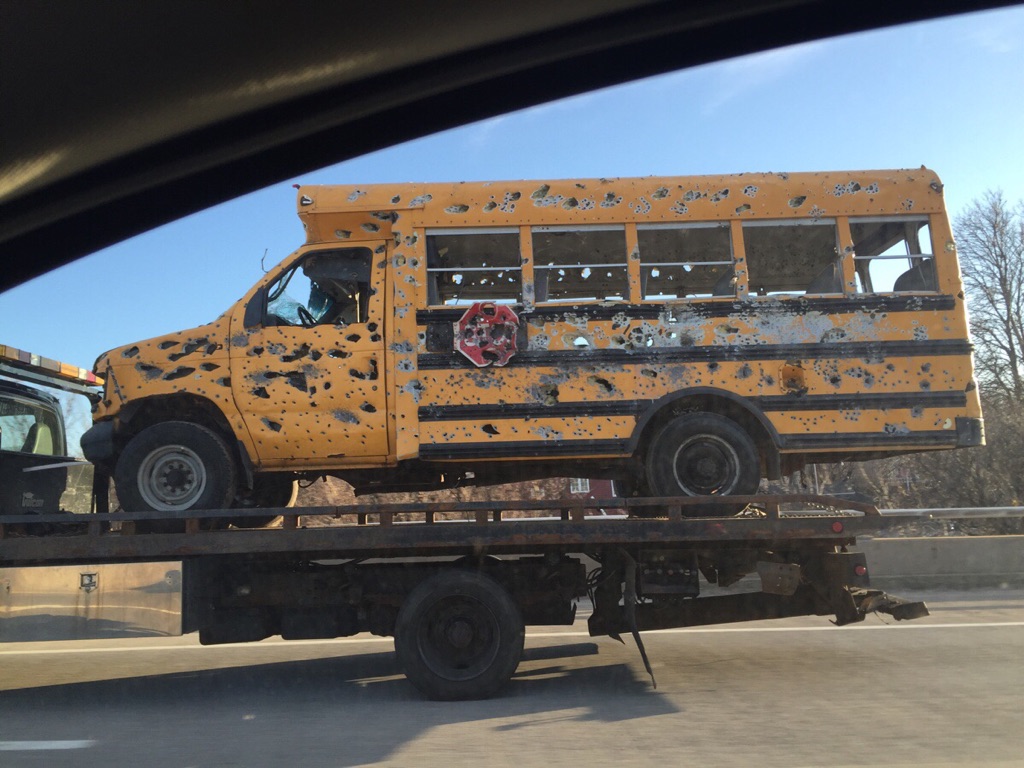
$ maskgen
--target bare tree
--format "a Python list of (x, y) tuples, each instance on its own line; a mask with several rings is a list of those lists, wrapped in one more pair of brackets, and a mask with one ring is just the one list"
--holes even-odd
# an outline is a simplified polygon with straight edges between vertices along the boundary
[(970, 304), (972, 332), (976, 346), (976, 369), (983, 386), (992, 396), (1017, 405), (1024, 405), (1024, 202), (1011, 209), (1000, 191), (988, 191), (982, 198), (974, 201), (954, 222), (965, 286)]

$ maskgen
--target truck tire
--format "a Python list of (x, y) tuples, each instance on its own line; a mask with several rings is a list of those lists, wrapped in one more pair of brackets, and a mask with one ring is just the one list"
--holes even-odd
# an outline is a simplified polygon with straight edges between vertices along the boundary
[(408, 679), (427, 697), (434, 700), (461, 700), (486, 698), (495, 694), (508, 682), (518, 665), (522, 654), (525, 630), (520, 611), (506, 590), (492, 579), (477, 572), (452, 569), (440, 572), (415, 588), (404, 601), (399, 611), (395, 631), (395, 649), (400, 664)]
[(733, 421), (718, 414), (703, 412), (685, 413), (673, 419), (654, 437), (647, 452), (645, 464), (648, 487), (651, 493), (658, 496), (707, 496), (748, 495), (756, 492), (760, 481), (760, 463), (756, 445), (749, 435)]
[(125, 511), (185, 512), (192, 509), (220, 509), (229, 507), (235, 495), (237, 473), (234, 458), (223, 440), (213, 431), (199, 424), (180, 421), (157, 423), (141, 431), (130, 440), (120, 454), (115, 468), (114, 479), (118, 498)]

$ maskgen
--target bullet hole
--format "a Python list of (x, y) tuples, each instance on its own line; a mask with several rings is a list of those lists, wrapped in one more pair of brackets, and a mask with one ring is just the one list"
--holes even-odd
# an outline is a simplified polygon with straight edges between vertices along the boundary
[(715, 361), (708, 362), (708, 370), (713, 373), (717, 371), (720, 367), (719, 363)]
[(294, 350), (289, 354), (282, 355), (280, 359), (284, 363), (291, 363), (309, 356), (310, 346), (308, 343), (303, 343), (301, 346)]
[(615, 387), (611, 382), (604, 378), (592, 375), (588, 377), (587, 382), (592, 385), (597, 386), (607, 394), (611, 394), (615, 392)]
[(657, 378), (658, 374), (657, 372), (651, 369), (645, 369), (640, 369), (640, 374), (645, 377), (650, 378)]
[(609, 208), (621, 204), (623, 199), (621, 196), (617, 196), (614, 192), (607, 192), (605, 195), (600, 205), (604, 208)]
[(268, 418), (264, 417), (260, 419), (264, 426), (275, 432), (280, 432), (283, 426), (279, 423), (271, 420)]
[(375, 322), (371, 322), (367, 324), (367, 327), (370, 332), (376, 332), (378, 328), (378, 324)]
[(390, 202), (393, 206), (399, 203), (401, 199), (400, 195), (396, 195), (391, 198)]
[(923, 408), (920, 406), (916, 406), (911, 409), (911, 416), (914, 418), (920, 418), (923, 414)]
[(557, 386), (549, 384), (540, 384), (533, 388), (535, 397), (537, 401), (546, 406), (556, 405), (558, 403), (559, 393)]
[(748, 204), (743, 204), (735, 208), (735, 213), (738, 215), (745, 213), (751, 210), (751, 206)]
[(828, 380), (830, 384), (837, 388), (841, 385), (842, 377), (838, 375), (832, 375)]
[(973, 380), (968, 382), (965, 388), (965, 392), (971, 392), (975, 390), (976, 389), (976, 385), (974, 381)]
[(270, 399), (270, 395), (265, 387), (257, 387), (252, 390), (252, 394), (256, 397), (263, 399)]
[(317, 391), (317, 387), (313, 386), (309, 386), (309, 392), (310, 396), (311, 396), (315, 395)]
[(165, 350), (175, 346), (178, 342), (171, 340), (165, 340), (158, 345), (160, 350)]
[(411, 372), (415, 369), (413, 363), (409, 360), (400, 360), (396, 365), (396, 369), (403, 372)]
[(792, 198), (788, 201), (789, 207), (794, 208), (799, 208), (804, 204), (806, 200), (806, 196), (797, 196)]
[(163, 379), (168, 381), (182, 378), (194, 373), (196, 369), (192, 367), (180, 366), (164, 375)]
[(349, 370), (349, 375), (354, 378), (362, 380), (376, 380), (378, 377), (378, 369), (377, 362), (374, 358), (369, 361), (370, 367), (369, 371), (360, 371), (354, 368)]
[(895, 365), (892, 363), (888, 363), (885, 367), (887, 371), (892, 372), (896, 371)]
[(361, 422), (356, 415), (349, 411), (341, 409), (337, 409), (332, 412), (333, 419), (343, 423), (358, 424)]
[(131, 358), (137, 356), (139, 353), (139, 346), (133, 346), (122, 352), (122, 357), (127, 358)]
[(328, 352), (328, 357), (338, 359), (344, 359), (350, 357), (352, 353), (339, 349), (335, 348)]
[(486, 424), (481, 427), (481, 430), (487, 434), (492, 435), (498, 435), (499, 431), (491, 424)]
[(363, 411), (369, 413), (376, 413), (377, 409), (372, 404), (368, 403), (364, 403), (358, 407)]
[(306, 375), (298, 372), (299, 371), (290, 371), (285, 374), (285, 380), (288, 384), (288, 386), (293, 387), (301, 392), (307, 391), (306, 386)]
[(483, 212), (491, 212), (497, 208), (497, 203), (494, 201), (490, 201), (483, 206)]
[(931, 372), (930, 371), (932, 367), (931, 363), (925, 363), (921, 365), (921, 371), (925, 373)]
[(352, 333), (345, 337), (348, 342), (356, 343), (360, 341), (361, 337), (359, 334)]
[(376, 233), (380, 231), (380, 226), (374, 223), (370, 222), (365, 223), (361, 224), (361, 228), (365, 231), (369, 233)]
[(750, 377), (753, 372), (751, 368), (748, 364), (744, 364), (737, 373), (737, 378), (741, 379), (745, 379)]
[(465, 204), (455, 204), (457, 205), (452, 205), (445, 208), (445, 212), (449, 214), (463, 214), (469, 211), (469, 206)]
[(209, 372), (219, 369), (221, 366), (217, 364), (208, 362), (200, 364), (199, 368), (204, 371)]
[(379, 334), (373, 333), (375, 334), (371, 334), (369, 341), (373, 343), (380, 342), (381, 338)]
[(651, 195), (652, 199), (658, 200), (667, 198), (669, 194), (669, 189), (666, 187), (660, 187), (654, 191)]
[(231, 346), (244, 347), (248, 345), (248, 336), (245, 334), (239, 333), (241, 334), (237, 334), (231, 338), (229, 343)]
[(901, 425), (885, 423), (883, 430), (886, 434), (893, 435), (906, 435), (910, 433), (910, 429), (906, 425), (900, 424)]
[(930, 390), (931, 384), (928, 380), (921, 380), (919, 384), (921, 390), (926, 390), (924, 391)]
[(568, 210), (576, 208), (579, 204), (578, 200), (574, 197), (569, 197), (562, 202), (562, 208)]
[(215, 383), (221, 386), (227, 387), (231, 387), (231, 378), (226, 376), (216, 379)]
[(713, 194), (709, 198), (712, 203), (717, 203), (729, 197), (730, 190), (726, 188), (717, 192)]
[(775, 380), (773, 376), (765, 374), (762, 378), (762, 382), (767, 386), (772, 386), (775, 384)]
[(432, 200), (432, 194), (425, 194), (416, 197), (410, 200), (409, 205), (410, 208), (418, 207), (424, 205)]
[(534, 191), (531, 195), (531, 199), (536, 200), (540, 200), (548, 196), (550, 189), (549, 185), (545, 184), (540, 187)]
[(323, 391), (327, 391), (331, 389), (332, 385), (330, 382), (325, 382), (323, 385)]
[(260, 346), (256, 346), (251, 349), (246, 355), (253, 356), (261, 356), (265, 351), (264, 347)]

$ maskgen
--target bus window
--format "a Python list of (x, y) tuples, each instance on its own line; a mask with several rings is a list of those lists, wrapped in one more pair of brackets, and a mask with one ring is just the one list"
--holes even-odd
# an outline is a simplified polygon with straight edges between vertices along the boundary
[(570, 227), (541, 226), (532, 229), (536, 302), (625, 300), (628, 296), (627, 252), (624, 226)]
[(750, 295), (795, 294), (834, 294), (843, 292), (841, 263), (835, 221), (820, 219), (804, 221), (743, 222), (743, 236), (748, 270)]
[(637, 225), (641, 270), (641, 295), (644, 300), (658, 300), (680, 298), (700, 298), (735, 295), (735, 284), (729, 224), (672, 225)]
[(850, 228), (855, 250), (855, 260), (858, 291), (866, 293), (933, 291), (937, 289), (928, 220), (921, 218), (880, 218), (876, 219), (850, 219)]
[(338, 250), (316, 252), (307, 256), (298, 264), (283, 274), (270, 288), (267, 295), (267, 309), (264, 326), (308, 326), (330, 324), (346, 325), (366, 322), (369, 305), (371, 252), (369, 248), (350, 248)]
[(521, 261), (517, 228), (492, 228), (468, 230), (431, 230), (427, 234), (428, 305), (466, 306), (483, 301), (508, 304), (520, 302), (521, 293)]

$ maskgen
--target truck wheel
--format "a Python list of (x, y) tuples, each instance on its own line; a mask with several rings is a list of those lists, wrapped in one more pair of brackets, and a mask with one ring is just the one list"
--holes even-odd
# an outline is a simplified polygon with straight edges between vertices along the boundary
[(756, 446), (748, 434), (732, 420), (717, 414), (701, 412), (683, 414), (669, 422), (653, 439), (646, 454), (646, 472), (649, 489), (656, 496), (699, 496), (748, 495), (756, 492), (760, 479), (760, 463)]
[(415, 588), (405, 600), (399, 612), (395, 630), (395, 647), (399, 662), (409, 680), (428, 698), (436, 700), (460, 700), (485, 698), (494, 694), (509, 681), (520, 661), (524, 642), (524, 624), (518, 608), (506, 590), (489, 577), (471, 571), (449, 570), (437, 574)]
[[(246, 489), (237, 494), (232, 505), (235, 508), (291, 508), (296, 504), (298, 489), (298, 481), (293, 479), (291, 475), (277, 473), (255, 474), (252, 490)], [(253, 529), (268, 527), (280, 519), (277, 514), (258, 517), (232, 518), (229, 522), (237, 528)]]
[(220, 509), (228, 507), (234, 496), (236, 485), (235, 461), (223, 440), (212, 430), (192, 422), (173, 421), (156, 424), (141, 431), (128, 442), (117, 461), (114, 477), (118, 499), (126, 511), (184, 512), (193, 509)]

